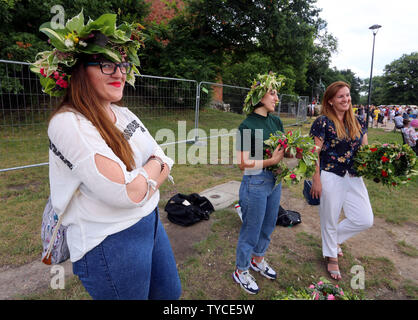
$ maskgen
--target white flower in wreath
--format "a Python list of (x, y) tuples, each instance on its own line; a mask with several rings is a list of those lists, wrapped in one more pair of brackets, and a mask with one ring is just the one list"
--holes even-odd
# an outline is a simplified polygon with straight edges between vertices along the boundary
[(87, 43), (83, 41), (80, 40), (79, 42), (79, 46), (80, 45), (84, 47), (87, 47)]
[(70, 39), (66, 39), (64, 42), (65, 46), (68, 48), (74, 47), (74, 42)]

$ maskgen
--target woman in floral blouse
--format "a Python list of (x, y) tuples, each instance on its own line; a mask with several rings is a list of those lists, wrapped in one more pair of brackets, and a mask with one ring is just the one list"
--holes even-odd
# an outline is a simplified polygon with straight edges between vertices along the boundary
[[(366, 123), (354, 115), (351, 102), (350, 87), (346, 82), (338, 81), (331, 84), (327, 89), (323, 97), (321, 115), (313, 122), (310, 133), (319, 149), (319, 157), (311, 191), (312, 197), (321, 199), (319, 208), (322, 240), (322, 251), (327, 263), (327, 270), (333, 279), (340, 280), (341, 276), (338, 265), (338, 257), (342, 257), (341, 243), (358, 233), (372, 226), (373, 222), (373, 214), (367, 190), (361, 177), (357, 177), (353, 164), (353, 159), (360, 146), (368, 143)], [(339, 222), (341, 209), (344, 209), (345, 219)]]

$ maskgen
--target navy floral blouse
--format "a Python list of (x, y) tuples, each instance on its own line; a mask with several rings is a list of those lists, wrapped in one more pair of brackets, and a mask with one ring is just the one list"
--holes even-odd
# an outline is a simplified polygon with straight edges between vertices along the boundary
[(366, 123), (358, 117), (357, 119), (361, 126), (361, 136), (352, 141), (350, 138), (340, 139), (338, 138), (334, 122), (325, 116), (319, 116), (314, 122), (311, 127), (310, 134), (311, 136), (320, 138), (323, 142), (323, 145), (320, 154), (320, 170), (331, 172), (343, 177), (347, 172), (352, 175), (358, 175), (353, 167), (354, 162), (353, 160), (356, 153), (362, 143), (363, 136), (367, 133)]

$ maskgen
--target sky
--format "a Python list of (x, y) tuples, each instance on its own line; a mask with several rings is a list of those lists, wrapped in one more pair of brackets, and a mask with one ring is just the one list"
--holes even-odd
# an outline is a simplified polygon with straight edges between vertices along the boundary
[(386, 65), (399, 58), (404, 54), (410, 54), (418, 51), (418, 0), (317, 0), (316, 6), (323, 9), (319, 16), (328, 23), (327, 28), (328, 32), (338, 39), (338, 52), (332, 55), (331, 67), (335, 67), (339, 70), (351, 69), (357, 76), (363, 79), (370, 77), (373, 41), (373, 34), (369, 27), (375, 24), (382, 25), (375, 37), (375, 44), (373, 70), (373, 76), (382, 75)]

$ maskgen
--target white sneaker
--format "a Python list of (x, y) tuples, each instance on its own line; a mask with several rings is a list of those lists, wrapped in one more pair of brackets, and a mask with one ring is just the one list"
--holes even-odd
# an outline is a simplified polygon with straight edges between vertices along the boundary
[(244, 271), (240, 273), (236, 270), (235, 270), (232, 275), (233, 278), (236, 283), (240, 284), (240, 285), (247, 293), (252, 294), (257, 294), (259, 290), (259, 288), (254, 278), (249, 272), (248, 270)]
[(260, 274), (269, 279), (275, 280), (277, 278), (277, 274), (268, 264), (263, 257), (263, 260), (259, 263), (257, 263), (252, 257), (250, 265), (253, 270), (259, 272), (260, 272)]
[(235, 208), (239, 217), (242, 223), (243, 220), (242, 219), (242, 213), (241, 208), (239, 204), (237, 204), (236, 203)]

